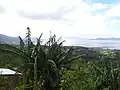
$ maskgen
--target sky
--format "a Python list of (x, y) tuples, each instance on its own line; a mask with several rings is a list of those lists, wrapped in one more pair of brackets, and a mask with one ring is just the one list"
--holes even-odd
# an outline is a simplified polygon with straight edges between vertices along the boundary
[(34, 37), (38, 37), (42, 32), (44, 37), (48, 36), (50, 31), (58, 36), (67, 37), (85, 37), (89, 38), (104, 37), (120, 37), (120, 11), (120, 0), (0, 0), (0, 34), (3, 34), (11, 36), (25, 36), (26, 28), (30, 26), (33, 38)]

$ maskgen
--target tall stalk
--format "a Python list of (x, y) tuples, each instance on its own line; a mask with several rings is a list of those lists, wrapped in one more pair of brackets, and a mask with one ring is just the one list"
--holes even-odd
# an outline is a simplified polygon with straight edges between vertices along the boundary
[(34, 69), (34, 85), (33, 90), (37, 90), (37, 86), (38, 88), (37, 83), (37, 58), (35, 58)]

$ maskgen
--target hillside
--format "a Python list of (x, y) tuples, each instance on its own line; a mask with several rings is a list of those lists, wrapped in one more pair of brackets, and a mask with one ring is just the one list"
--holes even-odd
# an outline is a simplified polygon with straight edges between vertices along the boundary
[[(20, 43), (19, 38), (20, 37), (13, 37), (2, 34), (0, 34), (0, 43), (12, 44), (19, 45), (19, 41)], [(36, 42), (36, 38), (34, 37), (31, 38), (33, 42), (34, 44)], [(22, 39), (25, 40), (25, 38)], [(41, 39), (44, 40), (46, 39)]]
[(15, 44), (19, 44), (19, 38), (17, 37), (11, 37), (6, 35), (0, 34), (0, 43)]

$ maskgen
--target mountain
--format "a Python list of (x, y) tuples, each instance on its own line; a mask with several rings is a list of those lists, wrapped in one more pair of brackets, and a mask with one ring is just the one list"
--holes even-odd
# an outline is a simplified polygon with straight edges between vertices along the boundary
[(120, 40), (120, 38), (110, 37), (112, 38), (102, 38), (90, 39), (91, 40)]
[[(20, 41), (19, 42), (19, 37), (13, 37), (2, 34), (0, 34), (0, 43), (13, 44), (14, 44), (18, 45)], [(31, 39), (34, 44), (36, 41), (36, 39), (37, 38), (33, 37)], [(45, 41), (47, 39), (40, 39)], [(25, 41), (25, 38), (23, 38), (23, 41)]]
[(0, 41), (1, 43), (14, 44), (19, 44), (19, 38), (17, 37), (11, 37), (6, 35), (0, 34)]

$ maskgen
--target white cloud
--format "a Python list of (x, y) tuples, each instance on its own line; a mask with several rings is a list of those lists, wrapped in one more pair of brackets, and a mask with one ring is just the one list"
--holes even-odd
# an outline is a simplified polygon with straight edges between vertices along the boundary
[(109, 7), (107, 4), (101, 3), (97, 3), (90, 5), (92, 6), (92, 10), (100, 10), (105, 9)]
[(111, 17), (120, 16), (120, 11), (119, 13), (120, 8), (120, 4), (118, 4), (113, 6), (106, 12), (106, 16)]
[[(32, 35), (35, 36), (39, 36), (42, 31), (44, 34), (43, 36), (47, 37), (49, 34), (49, 32), (52, 28), (52, 32), (58, 35), (59, 36), (66, 36), (64, 37), (71, 36), (96, 36), (100, 35), (103, 36), (108, 35), (112, 35), (111, 33), (104, 31), (107, 29), (105, 25), (106, 25), (105, 17), (103, 15), (97, 14), (94, 16), (91, 15), (92, 11), (97, 10), (108, 8), (108, 6), (104, 4), (100, 3), (94, 4), (89, 4), (87, 3), (83, 0), (4, 0), (0, 0), (0, 4), (4, 6), (5, 7), (7, 12), (4, 15), (0, 14), (0, 25), (1, 23), (0, 29), (0, 33), (1, 33), (13, 36), (17, 36), (19, 35), (24, 36), (25, 31), (27, 26), (29, 26), (32, 30)], [(22, 12), (27, 16), (34, 16), (47, 15), (51, 15), (50, 18), (52, 19), (42, 19), (34, 20), (34, 18), (32, 19), (27, 18), (21, 15), (21, 16), (16, 12), (20, 11)], [(53, 16), (54, 16), (58, 17), (61, 12), (62, 12), (61, 17), (54, 20), (53, 21)], [(66, 20), (61, 20), (61, 18), (68, 19), (65, 21)], [(70, 9), (73, 8), (72, 10)]]
[(116, 19), (113, 19), (109, 21), (111, 22), (109, 23), (114, 24), (120, 24), (120, 21)]

